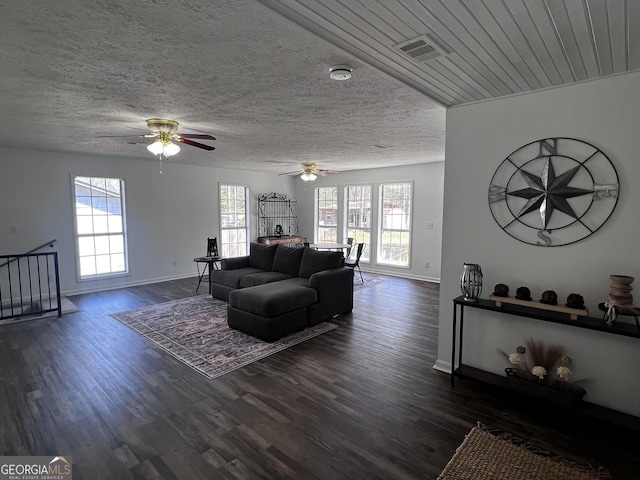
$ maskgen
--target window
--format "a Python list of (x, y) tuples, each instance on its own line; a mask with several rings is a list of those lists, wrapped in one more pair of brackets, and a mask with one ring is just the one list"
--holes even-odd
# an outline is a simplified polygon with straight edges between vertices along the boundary
[(111, 275), (128, 273), (128, 264), (126, 250), (124, 195), (124, 183), (122, 179), (76, 176), (74, 180), (75, 215), (75, 225), (78, 261), (78, 273), (80, 279), (85, 279)]
[(221, 238), (219, 244), (219, 249), (221, 257), (234, 257), (243, 256), (248, 254), (247, 245), (248, 231), (247, 208), (248, 188), (243, 186), (220, 184), (220, 218)]
[(380, 212), (378, 258), (378, 263), (399, 266), (409, 266), (410, 257), (411, 221), (412, 187), (411, 183), (380, 184)]
[(354, 245), (358, 243), (364, 243), (365, 247), (361, 257), (361, 261), (370, 261), (371, 241), (370, 223), (371, 221), (371, 191), (372, 189), (370, 185), (356, 185), (345, 187), (345, 206), (346, 212), (345, 217), (347, 222), (346, 229), (346, 237), (350, 237), (354, 238)]
[(337, 187), (318, 187), (316, 191), (316, 243), (337, 243), (338, 224), (337, 223)]

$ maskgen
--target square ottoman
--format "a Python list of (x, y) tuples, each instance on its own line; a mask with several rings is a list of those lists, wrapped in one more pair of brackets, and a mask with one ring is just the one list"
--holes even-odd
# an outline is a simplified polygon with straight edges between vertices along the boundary
[(228, 320), (229, 327), (259, 338), (268, 342), (272, 342), (291, 333), (304, 329), (308, 326), (308, 307), (317, 302), (317, 293), (315, 289), (307, 287), (289, 284), (285, 282), (276, 282), (235, 290), (229, 293)]

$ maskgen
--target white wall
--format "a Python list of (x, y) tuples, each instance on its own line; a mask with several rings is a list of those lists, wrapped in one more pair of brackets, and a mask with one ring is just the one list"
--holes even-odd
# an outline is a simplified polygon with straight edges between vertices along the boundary
[[(295, 195), (298, 200), (298, 210), (300, 235), (314, 240), (314, 202), (315, 188), (322, 186), (338, 186), (339, 198), (344, 197), (344, 187), (348, 185), (368, 184), (372, 185), (373, 205), (377, 205), (379, 183), (413, 181), (413, 218), (412, 255), (409, 268), (380, 265), (374, 261), (370, 263), (361, 263), (361, 269), (368, 271), (432, 281), (440, 281), (440, 264), (442, 244), (442, 228), (444, 165), (443, 161), (409, 166), (351, 171), (320, 177), (315, 181), (306, 183), (295, 177)], [(372, 236), (373, 242), (377, 238), (375, 227), (378, 215), (377, 208), (373, 207)], [(341, 229), (338, 234), (340, 238), (346, 237), (345, 231)], [(427, 228), (427, 222), (434, 224), (432, 229)], [(430, 263), (429, 268), (425, 268), (425, 261)], [(339, 221), (342, 226), (342, 216)]]
[[(193, 258), (206, 254), (206, 237), (219, 236), (218, 191), (219, 181), (250, 186), (251, 238), (257, 237), (256, 224), (257, 194), (274, 191), (291, 194), (294, 179), (268, 174), (226, 169), (169, 164), (165, 163), (161, 175), (158, 162), (153, 160), (126, 159), (0, 148), (0, 254), (24, 253), (52, 239), (58, 240), (52, 249), (46, 248), (41, 251), (58, 251), (61, 274), (61, 289), (65, 295), (197, 275)], [(102, 176), (125, 178), (130, 275), (103, 280), (77, 282), (76, 275), (71, 175)], [(10, 225), (18, 228), (18, 235), (10, 234)]]
[[(638, 249), (640, 222), (637, 207), (640, 203), (640, 136), (638, 132), (638, 107), (640, 103), (640, 72), (580, 84), (449, 109), (447, 113), (443, 245), (439, 345), (436, 368), (449, 369), (453, 312), (452, 299), (460, 295), (459, 278), (464, 261), (474, 261), (481, 264), (484, 274), (483, 298), (489, 295), (497, 283), (508, 284), (513, 293), (518, 286), (528, 286), (535, 296), (548, 289), (555, 290), (562, 302), (570, 292), (583, 294), (592, 316), (601, 317), (597, 304), (607, 300), (610, 273), (636, 276), (636, 289), (640, 283), (640, 256)], [(545, 137), (571, 137), (592, 143), (607, 154), (615, 166), (621, 179), (620, 198), (615, 211), (604, 227), (588, 238), (572, 245), (550, 248), (531, 246), (517, 241), (502, 231), (491, 215), (487, 199), (487, 192), (492, 175), (504, 158), (522, 145)], [(600, 333), (572, 327), (466, 309), (464, 362), (497, 373), (504, 373), (505, 363), (495, 349), (511, 351), (531, 337), (563, 345), (575, 361), (573, 368), (575, 377), (593, 379), (586, 387), (588, 401), (635, 415), (640, 414), (640, 339)], [(640, 305), (640, 291), (635, 303)]]

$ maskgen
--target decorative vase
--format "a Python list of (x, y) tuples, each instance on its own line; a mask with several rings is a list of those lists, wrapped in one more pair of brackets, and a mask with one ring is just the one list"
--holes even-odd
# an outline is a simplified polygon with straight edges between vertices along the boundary
[(587, 391), (582, 388), (568, 383), (555, 380), (548, 382), (540, 382), (538, 378), (526, 372), (513, 368), (506, 368), (507, 381), (510, 390), (529, 398), (567, 408), (574, 408), (578, 406), (582, 400)]
[(633, 297), (630, 292), (634, 289), (631, 286), (635, 277), (622, 275), (610, 275), (611, 284), (610, 286), (609, 301), (614, 303), (620, 306), (633, 305)]
[(482, 289), (482, 282), (483, 276), (481, 268), (479, 264), (469, 263), (464, 263), (463, 271), (460, 277), (460, 286), (464, 301), (471, 302), (477, 302)]

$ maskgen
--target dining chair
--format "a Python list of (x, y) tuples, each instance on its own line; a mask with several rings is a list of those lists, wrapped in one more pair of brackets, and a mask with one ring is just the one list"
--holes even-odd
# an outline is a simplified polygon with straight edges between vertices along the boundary
[(345, 266), (353, 269), (357, 268), (361, 279), (361, 283), (364, 284), (362, 273), (359, 265), (359, 261), (361, 257), (365, 244), (363, 243), (358, 243), (356, 249), (356, 258), (354, 259), (349, 258), (345, 259)]
[(344, 239), (343, 243), (347, 244), (350, 246), (349, 247), (345, 249), (345, 259), (349, 258), (351, 254), (353, 244), (355, 239), (352, 237), (348, 237)]

